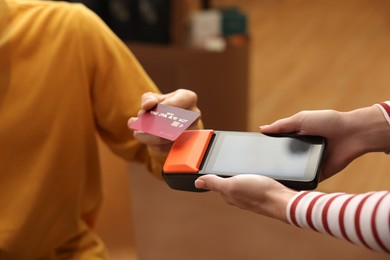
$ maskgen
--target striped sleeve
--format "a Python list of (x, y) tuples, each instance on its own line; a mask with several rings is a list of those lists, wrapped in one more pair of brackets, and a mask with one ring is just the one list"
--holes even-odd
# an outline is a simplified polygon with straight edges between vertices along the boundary
[(289, 222), (296, 226), (313, 230), (331, 235), (368, 248), (377, 251), (390, 253), (390, 191), (385, 191), (373, 192), (361, 194), (356, 194), (334, 193), (329, 194), (312, 191), (301, 191), (289, 201), (286, 213)]
[(377, 106), (381, 110), (389, 125), (390, 125), (390, 101), (387, 101), (380, 103), (374, 105)]

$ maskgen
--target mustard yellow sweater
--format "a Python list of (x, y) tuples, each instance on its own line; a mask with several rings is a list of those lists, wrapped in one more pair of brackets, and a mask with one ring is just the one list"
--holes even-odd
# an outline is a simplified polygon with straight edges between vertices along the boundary
[(104, 24), (97, 16), (80, 4), (15, 0), (0, 0), (0, 258), (21, 259), (56, 259), (65, 257), (69, 259), (95, 259), (94, 256), (104, 258), (104, 250), (99, 240), (91, 230), (102, 199), (101, 175), (99, 167), (96, 133), (100, 135), (107, 145), (116, 153), (125, 159), (148, 162), (156, 173), (160, 173), (161, 155), (150, 161), (147, 149), (136, 141), (127, 127), (127, 119), (139, 112), (141, 95), (145, 92), (158, 90), (126, 47)]

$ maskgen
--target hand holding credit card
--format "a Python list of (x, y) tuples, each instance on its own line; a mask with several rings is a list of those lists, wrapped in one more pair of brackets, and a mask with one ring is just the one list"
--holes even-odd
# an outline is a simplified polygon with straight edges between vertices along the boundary
[(185, 131), (194, 121), (200, 117), (199, 113), (194, 112), (180, 108), (166, 105), (162, 104), (157, 104), (155, 107), (139, 116), (137, 120), (130, 125), (131, 129), (137, 130), (173, 141), (177, 139), (183, 131)]

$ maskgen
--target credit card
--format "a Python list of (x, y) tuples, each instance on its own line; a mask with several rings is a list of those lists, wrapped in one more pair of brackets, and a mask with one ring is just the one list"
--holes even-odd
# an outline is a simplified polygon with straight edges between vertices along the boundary
[(154, 108), (140, 115), (138, 119), (130, 125), (131, 129), (137, 130), (167, 139), (173, 141), (177, 139), (183, 131), (185, 131), (194, 121), (200, 117), (199, 113), (194, 112), (180, 108), (166, 105), (162, 104), (157, 104)]

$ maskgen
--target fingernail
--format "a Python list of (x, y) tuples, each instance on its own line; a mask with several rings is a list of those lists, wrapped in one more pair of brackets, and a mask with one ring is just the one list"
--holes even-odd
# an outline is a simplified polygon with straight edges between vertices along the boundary
[(154, 95), (151, 95), (147, 97), (147, 100), (154, 100), (152, 101), (158, 102), (158, 98)]
[(133, 121), (133, 117), (131, 118), (127, 121), (127, 127), (128, 125), (129, 129), (132, 124), (134, 120)]
[(196, 180), (195, 183), (195, 187), (198, 188), (205, 188), (206, 184), (205, 186), (205, 181), (201, 180)]

